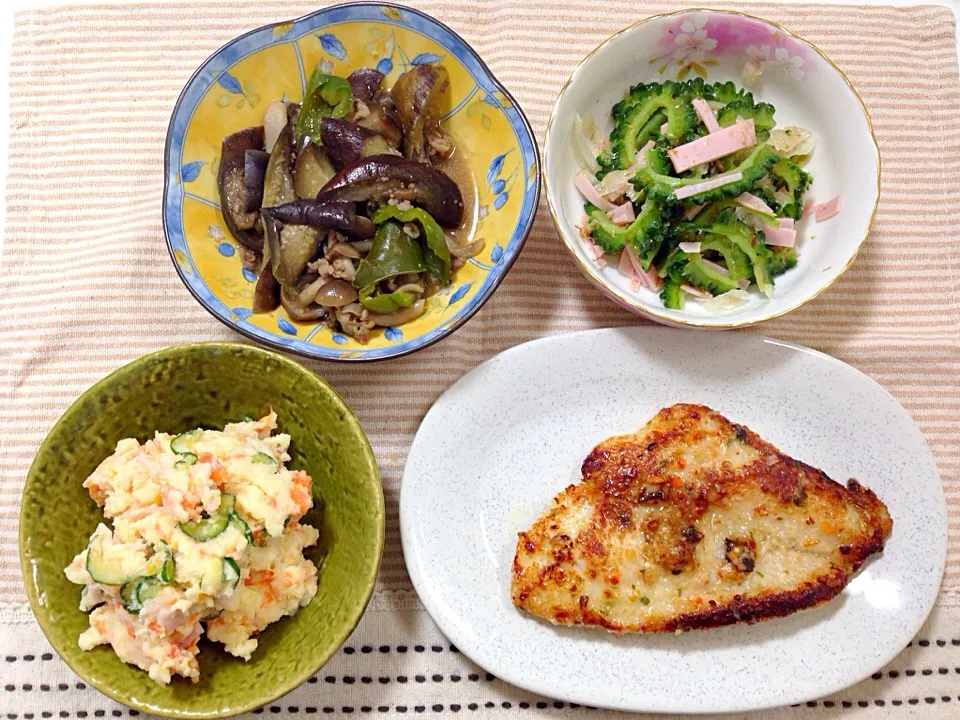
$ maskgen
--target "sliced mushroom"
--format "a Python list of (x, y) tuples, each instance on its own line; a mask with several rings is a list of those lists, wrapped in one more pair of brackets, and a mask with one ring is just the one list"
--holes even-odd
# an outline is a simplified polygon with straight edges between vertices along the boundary
[(320, 278), (300, 293), (301, 302), (310, 296), (310, 302), (326, 307), (342, 307), (357, 301), (359, 293), (348, 281), (337, 278), (326, 280)]
[(384, 78), (384, 74), (372, 68), (364, 67), (356, 70), (350, 74), (347, 78), (352, 90), (354, 97), (365, 102), (371, 101), (380, 89)]
[(437, 126), (443, 113), (442, 98), (449, 84), (449, 76), (445, 66), (434, 64), (423, 64), (414, 67), (399, 77), (391, 90), (403, 128), (403, 155), (409, 159), (424, 163), (429, 161), (426, 140), (427, 134)]
[(325, 308), (309, 303), (303, 303), (295, 290), (289, 290), (285, 288), (280, 291), (280, 301), (284, 308), (293, 320), (300, 322), (313, 322), (324, 319), (328, 312)]
[(375, 229), (373, 224), (368, 218), (357, 214), (353, 202), (343, 202), (297, 199), (291, 202), (263, 210), (278, 222), (293, 225), (311, 226), (317, 228), (341, 230), (357, 238), (364, 239), (372, 237)]
[(294, 181), (296, 194), (301, 198), (315, 198), (318, 193), (329, 181), (336, 174), (336, 170), (329, 160), (323, 149), (308, 141), (297, 156), (294, 169)]
[(257, 211), (248, 211), (249, 202), (247, 186), (245, 182), (245, 159), (247, 150), (261, 150), (263, 146), (263, 127), (247, 128), (223, 139), (217, 180), (223, 217), (229, 231), (239, 243), (254, 251), (260, 251), (263, 244), (262, 232), (257, 225)]
[(358, 303), (352, 303), (337, 310), (337, 318), (341, 327), (344, 332), (354, 338), (362, 344), (366, 344), (369, 339), (369, 331), (373, 328), (374, 324), (368, 318), (369, 313)]
[(322, 201), (361, 202), (375, 202), (384, 203), (391, 199), (400, 201), (407, 200), (422, 207), (441, 225), (447, 227), (456, 227), (460, 224), (463, 213), (463, 199), (459, 188), (446, 174), (428, 165), (411, 161), (392, 155), (383, 154), (369, 157), (343, 169), (329, 182), (317, 197)]
[(391, 313), (383, 314), (370, 313), (368, 318), (374, 325), (384, 327), (394, 327), (411, 321), (421, 316), (425, 310), (425, 302), (422, 300), (418, 300), (413, 305), (399, 309)]

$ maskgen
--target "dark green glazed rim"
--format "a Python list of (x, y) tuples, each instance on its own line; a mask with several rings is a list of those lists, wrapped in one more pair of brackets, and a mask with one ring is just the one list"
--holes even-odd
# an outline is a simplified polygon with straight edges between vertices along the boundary
[[(384, 543), (384, 500), (374, 454), (356, 416), (332, 387), (312, 371), (276, 353), (240, 343), (201, 343), (168, 348), (137, 359), (100, 380), (80, 396), (54, 425), (39, 449), (26, 479), (20, 515), (19, 546), (22, 572), (30, 605), (47, 639), (73, 671), (103, 694), (138, 711), (175, 718), (207, 719), (230, 716), (262, 706), (296, 688), (327, 662), (355, 628), (373, 592)], [(290, 467), (306, 469), (314, 479), (314, 507), (302, 521), (320, 529), (319, 545), (305, 554), (320, 567), (318, 595), (294, 616), (281, 619), (258, 636), (259, 646), (248, 663), (229, 655), (218, 645), (201, 641), (199, 683), (176, 677), (167, 687), (155, 684), (144, 671), (120, 661), (109, 646), (81, 651), (76, 638), (87, 627), (87, 615), (78, 609), (79, 587), (67, 581), (62, 570), (82, 548), (103, 515), (81, 484), (122, 437), (135, 437), (142, 442), (156, 431), (178, 432), (200, 426), (214, 428), (249, 415), (265, 414), (271, 407), (278, 413), (278, 431), (291, 434)]]

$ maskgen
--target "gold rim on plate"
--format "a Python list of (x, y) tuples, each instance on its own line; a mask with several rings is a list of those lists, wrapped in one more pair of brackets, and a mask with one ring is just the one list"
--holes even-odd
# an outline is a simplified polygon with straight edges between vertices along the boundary
[(792, 32), (776, 22), (738, 11), (733, 10), (693, 7), (667, 13), (652, 15), (635, 22), (608, 37), (584, 57), (559, 91), (548, 120), (544, 140), (544, 151), (546, 159), (558, 106), (566, 91), (591, 58), (602, 49), (622, 35), (646, 23), (678, 15), (699, 12), (738, 16), (774, 27), (785, 35), (807, 46), (817, 54), (838, 73), (860, 105), (867, 125), (876, 156), (876, 184), (873, 206), (869, 220), (863, 234), (846, 264), (827, 281), (820, 289), (790, 306), (774, 314), (754, 319), (723, 323), (704, 322), (695, 318), (671, 316), (656, 309), (643, 306), (619, 288), (607, 284), (595, 276), (568, 240), (552, 199), (549, 184), (549, 173), (545, 167), (542, 175), (547, 205), (555, 227), (582, 273), (590, 282), (618, 304), (639, 314), (668, 325), (712, 329), (731, 329), (751, 326), (780, 317), (812, 301), (833, 285), (855, 260), (869, 235), (877, 212), (880, 194), (881, 157), (870, 113), (859, 94), (844, 72), (817, 46)]

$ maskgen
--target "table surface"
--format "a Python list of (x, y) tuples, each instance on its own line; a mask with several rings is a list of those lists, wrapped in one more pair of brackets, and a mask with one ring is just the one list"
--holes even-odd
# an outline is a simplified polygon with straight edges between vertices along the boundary
[[(0, 127), (9, 128), (9, 65), (15, 13), (20, 10), (35, 9), (67, 4), (93, 4), (93, 2), (66, 2), (66, 0), (14, 0), (2, 4), (0, 11), (0, 76)], [(938, 4), (951, 8), (956, 16), (960, 10), (960, 0), (932, 0), (928, 4), (918, 0), (815, 0), (819, 2), (834, 4), (896, 5)], [(7, 158), (8, 136), (4, 131), (0, 136), (0, 191), (5, 198), (5, 191), (7, 175)], [(0, 261), (2, 261), (5, 213), (5, 209), (0, 215)], [(119, 4), (127, 0), (93, 0), (98, 4)], [(958, 62), (960, 62), (960, 23), (958, 23)], [(780, 0), (784, 2), (800, 2), (803, 0)], [(692, 0), (691, 5), (697, 4)]]

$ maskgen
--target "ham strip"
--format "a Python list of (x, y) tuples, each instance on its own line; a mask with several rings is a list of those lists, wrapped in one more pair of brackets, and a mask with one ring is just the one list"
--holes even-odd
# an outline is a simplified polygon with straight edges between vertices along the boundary
[(732, 183), (742, 180), (742, 174), (739, 170), (735, 172), (719, 175), (707, 180), (687, 186), (683, 186), (677, 189), (674, 194), (677, 199), (683, 199)]
[(607, 213), (610, 220), (618, 225), (627, 225), (636, 219), (633, 204), (628, 201), (621, 205), (617, 206), (612, 210)]
[(776, 228), (768, 226), (761, 228), (764, 235), (764, 243), (769, 246), (794, 247), (797, 234), (796, 230), (792, 228), (784, 227), (781, 219), (781, 226)]
[(601, 196), (594, 185), (591, 176), (584, 171), (580, 171), (575, 178), (574, 183), (586, 200), (605, 212), (615, 209), (615, 205)]
[(774, 210), (767, 205), (762, 199), (750, 193), (744, 192), (736, 198), (736, 202), (745, 208), (769, 216), (775, 216)]
[(685, 292), (696, 297), (706, 299), (714, 297), (712, 294), (700, 288), (685, 283), (681, 285), (681, 289)]
[(814, 210), (816, 222), (821, 222), (833, 217), (839, 213), (842, 206), (842, 195), (837, 195), (826, 202), (816, 205)]
[(721, 131), (722, 129), (718, 122), (715, 114), (713, 110), (703, 98), (696, 98), (692, 100), (692, 104), (697, 115), (700, 120), (706, 127), (709, 133), (715, 133)]
[(653, 291), (658, 291), (663, 285), (652, 264), (650, 270), (645, 271), (642, 267), (639, 259), (629, 248), (625, 248), (623, 254), (627, 255), (630, 262), (633, 266), (635, 275), (640, 279), (643, 284)]
[(753, 119), (739, 121), (731, 126), (693, 141), (668, 150), (668, 154), (677, 172), (682, 172), (698, 165), (711, 162), (756, 144), (756, 135)]

